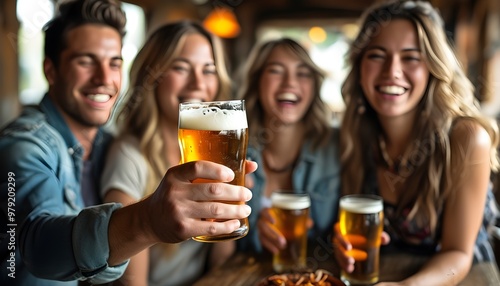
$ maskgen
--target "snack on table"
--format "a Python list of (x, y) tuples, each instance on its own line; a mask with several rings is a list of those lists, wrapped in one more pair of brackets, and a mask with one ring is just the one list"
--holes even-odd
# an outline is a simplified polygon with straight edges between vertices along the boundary
[(293, 273), (277, 274), (267, 277), (260, 282), (257, 286), (323, 286), (345, 286), (345, 284), (340, 280), (336, 278), (327, 271), (320, 269), (314, 272), (298, 273)]

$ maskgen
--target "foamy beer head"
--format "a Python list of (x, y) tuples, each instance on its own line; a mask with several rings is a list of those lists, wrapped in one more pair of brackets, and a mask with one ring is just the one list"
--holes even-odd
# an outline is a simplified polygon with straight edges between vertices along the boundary
[(376, 196), (363, 195), (357, 196), (359, 195), (353, 195), (349, 196), (346, 196), (340, 199), (340, 208), (353, 213), (365, 214), (369, 214), (378, 213), (383, 211), (383, 202), (381, 198)]
[(351, 195), (340, 198), (340, 213), (339, 217), (341, 234), (352, 244), (352, 249), (347, 253), (355, 259), (355, 270), (351, 273), (342, 272), (341, 275), (342, 280), (350, 282), (352, 284), (372, 284), (378, 282), (379, 262), (379, 252), (381, 235), (383, 228), (383, 201), (381, 197), (370, 195)]
[(181, 159), (182, 163), (199, 160), (206, 160), (222, 164), (231, 168), (236, 174), (233, 184), (244, 185), (244, 164), (246, 155), (248, 140), (248, 132), (246, 115), (244, 107), (244, 101), (240, 100), (229, 101), (188, 103), (184, 103), (180, 104), (179, 122), (179, 141), (181, 149)]
[(195, 103), (181, 103), (180, 107), (179, 122), (179, 128), (182, 129), (201, 130), (210, 131), (233, 130), (239, 130), (248, 128), (246, 113), (244, 107), (244, 101), (240, 100), (234, 100), (234, 101)]
[[(234, 171), (235, 177), (231, 184), (244, 186), (245, 173), (244, 169), (248, 142), (248, 132), (246, 115), (243, 100), (235, 100), (231, 101), (202, 102), (194, 103), (181, 103), (179, 107), (179, 127), (178, 131), (181, 154), (181, 163), (200, 160), (210, 161), (225, 165)], [(221, 241), (241, 238), (247, 234), (248, 230), (248, 219), (244, 218), (241, 222), (240, 228), (232, 234), (219, 236), (196, 237), (192, 239), (200, 241)], [(194, 182), (203, 182), (203, 179), (199, 179)]]
[(294, 271), (298, 271), (306, 268), (307, 242), (307, 220), (309, 215), (310, 199), (307, 194), (283, 193), (275, 192), (271, 194), (272, 214), (275, 219), (275, 226), (283, 235), (287, 241), (286, 249), (280, 250), (278, 254), (273, 255), (273, 267), (276, 272)]
[(274, 192), (271, 196), (271, 200), (273, 208), (279, 208), (285, 210), (300, 210), (305, 209), (310, 207), (310, 197), (306, 194)]

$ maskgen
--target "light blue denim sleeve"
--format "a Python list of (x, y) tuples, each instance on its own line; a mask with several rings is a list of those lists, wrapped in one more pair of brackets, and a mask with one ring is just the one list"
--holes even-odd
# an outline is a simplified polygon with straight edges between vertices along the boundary
[[(120, 278), (126, 266), (126, 262), (116, 267), (108, 267), (107, 260), (109, 253), (107, 230), (111, 215), (120, 205), (112, 204), (81, 210), (82, 205), (75, 182), (60, 180), (61, 168), (69, 168), (58, 164), (60, 152), (55, 138), (40, 140), (42, 136), (51, 137), (46, 134), (28, 132), (18, 136), (0, 138), (0, 156), (3, 162), (0, 166), (0, 190), (8, 190), (7, 174), (11, 174), (15, 181), (14, 191), (15, 205), (11, 210), (7, 209), (9, 194), (5, 192), (0, 192), (0, 201), (2, 212), (2, 222), (0, 226), (1, 241), (0, 246), (2, 251), (6, 250), (9, 239), (6, 226), (12, 224), (16, 234), (15, 238), (16, 266), (16, 275), (21, 275), (29, 273), (41, 278), (64, 281), (89, 279), (94, 283), (108, 282)], [(13, 220), (9, 220), (9, 212), (14, 213)], [(5, 274), (2, 266), (1, 275)], [(1, 255), (10, 255), (2, 252)]]
[(111, 203), (87, 208), (81, 211), (76, 218), (73, 227), (73, 249), (76, 263), (80, 273), (93, 284), (100, 284), (115, 280), (121, 276), (128, 265), (128, 261), (114, 267), (110, 267), (107, 262), (109, 256), (108, 227), (112, 212), (119, 208), (120, 204)]

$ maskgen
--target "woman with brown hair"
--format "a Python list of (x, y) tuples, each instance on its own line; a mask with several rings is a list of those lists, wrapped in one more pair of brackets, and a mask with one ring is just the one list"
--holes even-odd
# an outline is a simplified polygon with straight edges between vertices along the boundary
[(286, 241), (283, 235), (272, 226), (274, 222), (268, 211), (271, 192), (279, 190), (290, 190), (309, 194), (311, 201), (310, 216), (314, 224), (310, 232), (310, 238), (321, 238), (326, 241), (336, 217), (340, 183), (340, 167), (338, 161), (338, 130), (331, 126), (332, 115), (328, 107), (319, 95), (325, 73), (313, 62), (305, 48), (292, 39), (285, 38), (268, 41), (255, 47), (248, 60), (244, 75), (244, 82), (240, 96), (246, 103), (250, 134), (249, 139), (248, 157), (257, 162), (261, 166), (253, 175), (252, 199), (248, 204), (253, 208), (249, 218), (250, 226), (249, 234), (238, 242), (238, 249), (261, 252), (262, 246), (274, 253), (285, 247)]

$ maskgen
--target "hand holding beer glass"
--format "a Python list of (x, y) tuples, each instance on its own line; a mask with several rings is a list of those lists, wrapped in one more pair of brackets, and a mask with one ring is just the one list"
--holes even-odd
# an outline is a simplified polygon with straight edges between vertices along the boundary
[(359, 194), (343, 196), (340, 200), (340, 209), (339, 222), (341, 235), (352, 245), (352, 249), (346, 253), (355, 259), (354, 270), (351, 274), (341, 270), (341, 280), (347, 285), (369, 285), (378, 282), (379, 278), (379, 253), (383, 228), (383, 200), (380, 196)]
[[(189, 162), (199, 160), (204, 160), (222, 164), (232, 169), (235, 174), (234, 180), (229, 183), (237, 185), (244, 186), (245, 174), (244, 170), (248, 143), (248, 130), (244, 102), (243, 100), (234, 100), (230, 101), (200, 102), (191, 102), (181, 103), (179, 107), (179, 142), (181, 150), (181, 163)], [(194, 240), (205, 242), (213, 242), (238, 239), (243, 237), (247, 234), (249, 229), (248, 218), (240, 220), (240, 226), (237, 230), (230, 234), (214, 236), (205, 236), (193, 237)], [(199, 179), (194, 181), (202, 182), (203, 180)], [(213, 220), (213, 218), (205, 218), (208, 220)]]
[(275, 226), (283, 235), (286, 239), (286, 248), (273, 255), (273, 268), (276, 272), (295, 271), (305, 270), (306, 266), (307, 244), (307, 222), (309, 215), (310, 201), (309, 194), (285, 192), (272, 192), (271, 199), (272, 206), (271, 211), (272, 215), (275, 220)]

